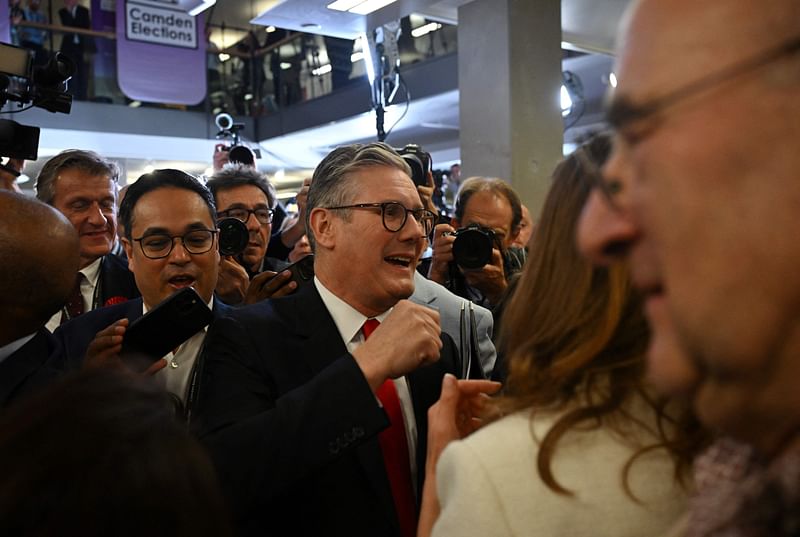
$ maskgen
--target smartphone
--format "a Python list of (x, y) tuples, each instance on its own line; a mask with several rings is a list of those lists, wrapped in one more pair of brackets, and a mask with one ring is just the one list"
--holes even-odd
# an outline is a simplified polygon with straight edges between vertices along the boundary
[(144, 371), (152, 364), (174, 350), (200, 330), (207, 326), (212, 320), (212, 312), (193, 288), (187, 287), (178, 291), (160, 303), (140, 318), (130, 324), (123, 337), (121, 356), (123, 362), (135, 371)]
[(288, 270), (291, 274), (291, 277), (289, 281), (294, 281), (297, 285), (297, 289), (313, 281), (314, 273), (314, 254), (310, 254), (285, 268), (278, 273)]

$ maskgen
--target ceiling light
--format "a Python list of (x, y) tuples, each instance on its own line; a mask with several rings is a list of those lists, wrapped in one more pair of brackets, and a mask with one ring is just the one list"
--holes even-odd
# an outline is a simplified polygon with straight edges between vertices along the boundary
[(133, 108), (137, 108), (141, 106), (143, 102), (136, 100), (133, 101), (131, 101), (128, 106)]
[(230, 55), (226, 53), (219, 53), (218, 58), (220, 62), (224, 62), (230, 59)]
[(397, 1), (398, 0), (337, 0), (332, 3), (327, 5), (328, 10), (329, 9), (340, 11), (348, 11), (355, 14), (366, 15)]
[(274, 26), (271, 25), (266, 27), (266, 32), (268, 33), (272, 33), (276, 31), (278, 29)]
[(189, 11), (187, 12), (191, 16), (196, 16), (212, 6), (216, 4), (216, 0), (203, 0), (202, 3), (197, 6)]
[(332, 68), (331, 64), (327, 64), (323, 65), (318, 68), (312, 70), (312, 75), (316, 76), (320, 76), (331, 72)]
[(562, 85), (560, 91), (560, 103), (562, 116), (564, 117), (568, 116), (571, 111), (573, 104), (573, 102), (566, 87), (567, 86)]
[(411, 31), (411, 35), (415, 38), (421, 37), (429, 33), (438, 30), (443, 26), (440, 23), (434, 22), (429, 23), (414, 29)]
[(349, 12), (362, 15), (366, 15), (378, 10), (386, 6), (395, 2), (397, 0), (368, 0), (351, 9), (350, 8)]
[(609, 83), (613, 88), (617, 88), (617, 78), (614, 72), (611, 72), (608, 77)]
[(288, 62), (281, 62), (280, 64), (280, 68), (283, 70), (287, 70), (291, 68), (292, 66), (292, 64)]
[(365, 1), (363, 0), (337, 0), (332, 3), (326, 6), (328, 9), (340, 11), (347, 11)]

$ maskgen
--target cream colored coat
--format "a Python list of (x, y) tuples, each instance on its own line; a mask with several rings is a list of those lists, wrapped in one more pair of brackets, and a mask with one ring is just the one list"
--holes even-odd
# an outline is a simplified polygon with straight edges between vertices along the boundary
[[(625, 494), (622, 478), (624, 466), (636, 449), (623, 438), (607, 429), (568, 432), (559, 442), (551, 467), (558, 483), (575, 493), (574, 497), (564, 496), (549, 489), (539, 477), (536, 467), (538, 445), (534, 438), (542, 438), (554, 421), (554, 416), (537, 415), (532, 424), (528, 410), (510, 415), (482, 429), (467, 439), (449, 444), (437, 464), (437, 488), (442, 510), (433, 530), (433, 537), (505, 536), (624, 537), (663, 535), (680, 517), (685, 510), (686, 492), (675, 480), (673, 463), (664, 450), (653, 451), (639, 457), (630, 469), (628, 484), (641, 503), (637, 503)], [(654, 424), (652, 412), (639, 405), (628, 410), (647, 423)], [(626, 437), (637, 436), (649, 444), (655, 437), (638, 427)]]

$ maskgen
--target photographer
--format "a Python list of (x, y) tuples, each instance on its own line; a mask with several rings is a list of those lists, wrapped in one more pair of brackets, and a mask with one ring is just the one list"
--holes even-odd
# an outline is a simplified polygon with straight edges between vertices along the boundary
[(455, 215), (450, 224), (439, 224), (434, 228), (433, 255), (428, 272), (428, 278), (443, 285), (456, 294), (491, 309), (499, 303), (507, 288), (510, 276), (521, 269), (525, 259), (525, 251), (511, 246), (519, 231), (522, 212), (519, 197), (509, 184), (499, 178), (473, 177), (464, 181), (457, 195), (455, 206)]
[(223, 256), (220, 263), (219, 278), (216, 289), (217, 295), (228, 304), (252, 303), (271, 296), (280, 296), (293, 290), (296, 284), (289, 282), (289, 274), (271, 279), (288, 265), (281, 260), (267, 256), (270, 240), (274, 210), (276, 203), (275, 190), (265, 177), (252, 167), (241, 164), (228, 164), (209, 179), (207, 186), (214, 196), (219, 218), (235, 218), (243, 223), (248, 234), (246, 244), (240, 254)]

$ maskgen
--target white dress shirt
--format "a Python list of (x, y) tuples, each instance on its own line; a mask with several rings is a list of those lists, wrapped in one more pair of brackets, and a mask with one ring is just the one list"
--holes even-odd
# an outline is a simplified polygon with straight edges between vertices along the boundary
[[(179, 397), (184, 404), (186, 403), (189, 379), (195, 362), (204, 341), (207, 331), (207, 325), (182, 344), (174, 351), (163, 357), (167, 364), (164, 368), (155, 373), (154, 378), (161, 382), (165, 389)], [(206, 305), (213, 310), (213, 297)], [(150, 309), (143, 303), (143, 314), (147, 313)]]

